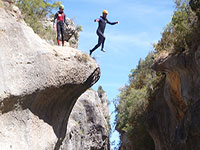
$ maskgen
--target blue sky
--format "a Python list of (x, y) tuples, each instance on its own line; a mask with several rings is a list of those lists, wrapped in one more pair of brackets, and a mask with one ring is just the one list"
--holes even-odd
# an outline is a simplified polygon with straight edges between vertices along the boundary
[[(94, 19), (99, 18), (103, 10), (105, 9), (109, 12), (108, 16), (108, 20), (113, 21), (119, 21), (118, 25), (110, 26), (112, 25), (107, 25), (105, 33), (106, 39), (105, 45), (106, 53), (101, 52), (99, 48), (92, 54), (96, 59), (101, 68), (101, 77), (99, 81), (92, 88), (97, 89), (99, 85), (102, 85), (108, 96), (108, 98), (111, 102), (119, 93), (118, 89), (128, 83), (128, 77), (130, 70), (136, 67), (138, 62), (140, 58), (144, 58), (149, 52), (153, 50), (153, 43), (156, 43), (161, 37), (161, 33), (166, 25), (170, 22), (173, 11), (175, 7), (173, 0), (103, 0), (64, 0), (62, 1), (65, 6), (65, 11), (66, 16), (74, 20), (75, 24), (80, 24), (84, 31), (80, 33), (79, 48), (82, 52), (88, 53), (91, 48), (97, 43), (97, 34), (96, 36), (97, 23), (94, 22)], [(115, 114), (113, 113), (114, 107), (112, 103), (109, 107), (111, 114), (111, 124), (113, 124)], [(118, 142), (118, 136), (117, 132), (113, 132), (111, 138), (111, 142), (114, 141)], [(110, 148), (113, 149), (114, 145)]]

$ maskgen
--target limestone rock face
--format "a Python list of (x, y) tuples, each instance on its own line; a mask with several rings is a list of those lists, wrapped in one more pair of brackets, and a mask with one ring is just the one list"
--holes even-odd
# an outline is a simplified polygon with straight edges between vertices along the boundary
[(108, 150), (110, 149), (109, 142), (109, 126), (108, 121), (109, 111), (104, 111), (108, 109), (107, 102), (107, 98), (105, 93), (104, 96), (106, 97), (100, 98), (97, 93), (98, 92), (91, 90), (89, 90), (82, 94), (75, 105), (69, 118), (69, 122), (67, 128), (67, 135), (61, 147), (62, 150)]
[(100, 76), (100, 70), (98, 65), (87, 55), (73, 48), (65, 47), (52, 46), (48, 44), (37, 35), (33, 31), (31, 28), (27, 27), (23, 20), (19, 19), (8, 10), (0, 6), (0, 149), (3, 150), (8, 147), (15, 150), (57, 150), (61, 148), (62, 143), (65, 138), (66, 134), (68, 119), (72, 109), (78, 97), (96, 82), (97, 82)]
[(65, 39), (68, 43), (69, 41), (69, 45), (74, 48), (78, 48), (79, 33), (76, 29), (76, 27), (73, 21), (70, 19), (66, 17), (67, 26), (66, 24), (65, 27), (65, 33), (64, 37), (65, 35)]
[(183, 54), (172, 56), (164, 57), (160, 57), (155, 64), (154, 67), (155, 70), (165, 72), (166, 76), (165, 80), (162, 86), (158, 92), (150, 110), (148, 116), (148, 123), (149, 131), (154, 141), (157, 150), (192, 150), (200, 150), (200, 114), (200, 66), (199, 68), (200, 60), (200, 47), (199, 47), (193, 51), (189, 54)]

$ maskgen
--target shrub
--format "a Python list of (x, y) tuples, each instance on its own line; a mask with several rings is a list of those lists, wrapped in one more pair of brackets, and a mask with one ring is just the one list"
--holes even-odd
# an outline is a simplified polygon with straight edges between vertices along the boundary
[(171, 22), (166, 26), (163, 33), (162, 32), (162, 37), (160, 41), (158, 41), (158, 43), (154, 45), (155, 50), (159, 53), (163, 51), (167, 51), (170, 53), (175, 54), (179, 54), (185, 52), (189, 52), (192, 48), (192, 47), (195, 43), (194, 39), (195, 39), (197, 35), (199, 35), (197, 20), (197, 16), (196, 15), (192, 10), (189, 4), (189, 0), (177, 0), (175, 1), (176, 5), (176, 9), (173, 14)]
[(200, 19), (200, 1), (198, 0), (190, 0), (189, 4), (190, 4), (192, 10), (195, 12), (199, 19)]
[(56, 8), (58, 8), (61, 3), (62, 2), (56, 1), (53, 3), (49, 3), (52, 1), (48, 0), (18, 0), (17, 3), (17, 5), (21, 11), (25, 21), (34, 31), (36, 33), (42, 38), (48, 40), (53, 40), (55, 43), (56, 36), (55, 32), (49, 27), (45, 28), (41, 22), (41, 20), (48, 16), (52, 14), (52, 10)]
[(173, 14), (171, 22), (165, 27), (161, 40), (156, 44), (154, 46), (156, 53), (151, 53), (147, 56), (145, 60), (140, 59), (140, 60), (136, 69), (132, 69), (129, 78), (129, 84), (124, 87), (120, 90), (121, 92), (118, 96), (116, 100), (118, 104), (116, 107), (117, 116), (116, 114), (116, 129), (122, 134), (127, 135), (128, 140), (131, 146), (134, 150), (143, 150), (147, 149), (149, 150), (154, 149), (154, 144), (150, 136), (147, 131), (145, 123), (146, 118), (146, 114), (151, 107), (151, 103), (155, 97), (157, 91), (160, 87), (165, 79), (165, 75), (161, 73), (153, 71), (151, 68), (155, 56), (159, 56), (160, 52), (166, 51), (169, 53), (174, 54), (189, 53), (199, 45), (200, 41), (200, 21), (198, 20), (200, 15), (200, 4), (199, 0), (180, 0), (176, 0), (176, 9)]
[(3, 5), (1, 0), (0, 0), (0, 9)]
[(117, 114), (116, 119), (117, 129), (121, 134), (126, 133), (127, 137), (130, 142), (132, 147), (137, 150), (146, 149), (150, 149), (148, 150), (154, 149), (154, 145), (153, 141), (148, 132), (146, 129), (145, 121), (146, 119), (146, 113), (149, 105), (150, 95), (154, 90), (158, 88), (157, 86), (158, 84), (154, 81), (160, 82), (160, 80), (157, 80), (163, 75), (159, 74), (157, 76), (156, 72), (151, 69), (151, 67), (153, 63), (154, 57), (154, 55), (151, 51), (144, 61), (141, 58), (136, 69), (132, 69), (130, 74), (129, 77), (129, 85), (127, 85), (119, 91), (121, 91), (121, 92), (119, 96), (117, 98), (118, 104), (116, 108)]
[(82, 62), (87, 63), (90, 59), (90, 58), (87, 54), (83, 53), (75, 53), (77, 54), (73, 57), (75, 58), (80, 62)]
[(102, 98), (102, 97), (105, 92), (102, 87), (101, 84), (98, 88), (97, 92), (99, 97)]

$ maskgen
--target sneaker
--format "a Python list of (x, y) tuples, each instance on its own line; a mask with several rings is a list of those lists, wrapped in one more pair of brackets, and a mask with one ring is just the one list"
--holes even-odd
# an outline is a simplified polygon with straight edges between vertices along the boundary
[(92, 50), (90, 50), (90, 55), (89, 53), (90, 57), (92, 53)]
[(106, 52), (106, 50), (105, 49), (101, 49), (101, 51)]
[(57, 40), (57, 43), (59, 47), (60, 45), (60, 40)]

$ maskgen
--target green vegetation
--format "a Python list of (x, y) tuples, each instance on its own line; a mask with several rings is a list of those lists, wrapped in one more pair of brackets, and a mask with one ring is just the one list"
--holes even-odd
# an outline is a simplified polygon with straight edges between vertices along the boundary
[(99, 97), (102, 98), (102, 97), (105, 92), (102, 87), (101, 84), (98, 88), (97, 92)]
[(195, 12), (199, 19), (200, 19), (200, 1), (198, 0), (190, 0), (189, 4), (190, 4), (192, 10)]
[[(176, 9), (173, 14), (171, 22), (166, 26), (163, 33), (162, 32), (162, 37), (160, 41), (156, 44), (154, 44), (154, 46), (155, 50), (159, 53), (163, 51), (166, 51), (172, 54), (179, 54), (184, 52), (189, 53), (192, 49), (198, 43), (200, 39), (199, 34), (200, 34), (199, 27), (198, 14), (199, 16), (199, 8), (200, 2), (196, 0), (191, 0), (189, 4), (189, 0), (177, 0), (175, 1), (176, 5)], [(189, 5), (191, 3), (192, 7)]]
[[(60, 1), (52, 0), (15, 0), (17, 5), (21, 11), (24, 19), (27, 24), (33, 29), (35, 33), (37, 33), (40, 37), (49, 41), (53, 41), (55, 45), (57, 43), (56, 38), (56, 34), (52, 27), (48, 26), (45, 27), (42, 22), (47, 18), (49, 17), (52, 18), (54, 17), (53, 10), (58, 9), (61, 4), (61, 2)], [(82, 27), (81, 25), (77, 25), (74, 33), (75, 41), (68, 41), (70, 42), (70, 46), (73, 47), (73, 45), (76, 45), (76, 43), (78, 40), (79, 36), (79, 32), (82, 31)]]
[(42, 38), (49, 40), (53, 40), (53, 42), (56, 38), (56, 35), (52, 28), (50, 27), (45, 28), (41, 22), (44, 19), (48, 16), (52, 14), (52, 10), (58, 8), (61, 3), (62, 2), (56, 1), (55, 0), (52, 4), (51, 1), (52, 0), (20, 0), (16, 1), (17, 5), (22, 12), (25, 22), (33, 29), (35, 33), (36, 33)]
[(0, 0), (0, 9), (3, 5), (1, 0)]
[(126, 135), (130, 144), (132, 144), (127, 147), (131, 147), (135, 150), (149, 150), (154, 149), (154, 143), (147, 130), (146, 123), (146, 118), (148, 111), (151, 107), (152, 102), (155, 98), (157, 91), (162, 84), (165, 78), (165, 75), (154, 71), (151, 68), (154, 62), (154, 58), (156, 58), (161, 52), (166, 52), (172, 55), (178, 55), (183, 53), (187, 55), (189, 53), (193, 50), (197, 49), (197, 47), (200, 42), (200, 25), (199, 21), (200, 15), (200, 0), (175, 0), (176, 7), (171, 22), (166, 26), (162, 34), (161, 40), (155, 45), (154, 43), (155, 53), (149, 53), (145, 60), (140, 60), (138, 65), (135, 69), (131, 70), (131, 74), (129, 76), (129, 84), (119, 90), (121, 91), (116, 100), (117, 105), (116, 108), (117, 115), (116, 116), (116, 128), (122, 135)]
[(82, 62), (87, 63), (90, 59), (89, 55), (88, 55), (84, 53), (75, 53), (77, 54), (73, 57), (75, 58), (80, 62)]
[(117, 113), (116, 119), (117, 127), (116, 125), (117, 130), (121, 133), (126, 133), (129, 140), (129, 141), (133, 141), (132, 143), (134, 147), (134, 149), (139, 150), (145, 149), (152, 150), (154, 149), (154, 144), (152, 139), (148, 133), (146, 129), (145, 120), (147, 109), (149, 105), (150, 101), (150, 95), (153, 95), (153, 91), (157, 91), (155, 90), (158, 89), (158, 84), (162, 79), (162, 75), (160, 74), (156, 74), (156, 72), (151, 69), (151, 67), (153, 63), (154, 57), (154, 53), (149, 53), (145, 60), (140, 60), (138, 65), (136, 69), (131, 70), (131, 74), (129, 76), (129, 85), (127, 85), (123, 88), (121, 90), (121, 94), (117, 97), (118, 105), (116, 109)]

